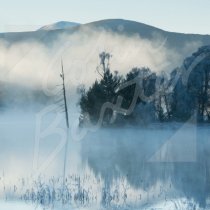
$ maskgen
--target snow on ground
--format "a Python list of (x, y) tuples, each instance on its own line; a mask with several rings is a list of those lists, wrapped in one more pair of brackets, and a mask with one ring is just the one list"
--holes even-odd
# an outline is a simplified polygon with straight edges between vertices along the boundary
[(29, 204), (22, 202), (12, 202), (0, 201), (0, 209), (3, 210), (44, 210), (41, 207), (35, 206), (31, 204)]
[[(194, 203), (182, 198), (183, 199), (177, 199), (155, 203), (137, 207), (132, 208), (128, 206), (123, 207), (125, 208), (110, 207), (109, 210), (117, 210), (115, 209), (124, 210), (173, 210), (203, 210), (199, 206)], [(50, 208), (45, 208), (27, 203), (21, 202), (11, 202), (1, 201), (0, 204), (0, 209), (3, 210), (46, 210), (44, 209), (53, 210), (103, 210), (103, 208), (98, 206), (78, 207), (72, 207), (68, 206), (56, 205), (54, 207)]]

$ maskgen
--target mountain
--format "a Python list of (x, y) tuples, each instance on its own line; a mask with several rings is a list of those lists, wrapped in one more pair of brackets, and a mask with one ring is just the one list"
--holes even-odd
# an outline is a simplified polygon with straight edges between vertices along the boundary
[[(0, 41), (6, 41), (9, 45), (14, 43), (23, 41), (32, 40), (37, 41), (46, 45), (50, 45), (58, 39), (60, 35), (65, 34), (70, 35), (76, 32), (82, 31), (82, 29), (88, 28), (92, 28), (98, 30), (102, 29), (113, 32), (120, 35), (131, 36), (138, 35), (144, 39), (153, 40), (157, 39), (157, 37), (163, 39), (166, 47), (173, 48), (181, 52), (183, 46), (187, 45), (192, 45), (195, 43), (200, 46), (206, 45), (210, 45), (210, 35), (190, 34), (171, 32), (165, 31), (161, 29), (148, 25), (138, 22), (120, 19), (106, 19), (108, 20), (103, 20), (89, 23), (80, 25), (74, 23), (66, 24), (66, 26), (72, 26), (66, 28), (65, 25), (66, 22), (59, 22), (55, 24), (48, 26), (44, 26), (41, 30), (30, 32), (6, 33), (0, 33)], [(61, 27), (63, 29), (57, 29)], [(193, 49), (192, 53), (196, 49)], [(46, 29), (48, 28), (53, 28), (52, 29)]]
[(174, 48), (180, 47), (187, 42), (200, 42), (202, 46), (203, 45), (209, 45), (210, 43), (210, 35), (190, 34), (171, 32), (165, 31), (156, 27), (141, 23), (133, 21), (126, 20), (120, 19), (111, 19), (107, 20), (97, 21), (92, 23), (86, 24), (90, 26), (99, 28), (100, 27), (117, 33), (124, 34), (129, 35), (127, 36), (135, 35), (139, 35), (143, 38), (150, 39), (148, 40), (155, 39), (160, 36), (162, 39), (166, 39), (166, 42), (171, 46), (176, 47)]
[(79, 23), (74, 22), (60, 21), (61, 22), (56, 22), (56, 23), (44, 26), (37, 30), (48, 30), (46, 31), (51, 30), (66, 29), (68, 29), (72, 27), (80, 25)]

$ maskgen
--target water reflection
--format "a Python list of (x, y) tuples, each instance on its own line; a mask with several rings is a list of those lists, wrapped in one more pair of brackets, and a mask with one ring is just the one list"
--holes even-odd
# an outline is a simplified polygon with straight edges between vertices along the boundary
[[(180, 125), (175, 126), (171, 126), (143, 129), (135, 128), (113, 129), (103, 129), (95, 133), (89, 135), (82, 143), (82, 150), (81, 154), (84, 163), (87, 163), (94, 172), (96, 176), (102, 176), (107, 185), (111, 185), (112, 182), (123, 175), (134, 188), (148, 190), (159, 182), (163, 183), (169, 183), (168, 196), (170, 193), (170, 188), (175, 189), (179, 193), (175, 196), (185, 196), (190, 199), (192, 198), (202, 206), (206, 206), (206, 200), (209, 195), (210, 185), (210, 177), (209, 170), (210, 166), (209, 157), (210, 156), (209, 137), (210, 130), (206, 126), (198, 127), (190, 124), (187, 129), (182, 129), (179, 135), (184, 144), (179, 143), (176, 149), (170, 151), (174, 157), (181, 155), (176, 153), (178, 147), (179, 151), (183, 147), (191, 148), (193, 145), (187, 145), (184, 143), (186, 139), (195, 137), (196, 141), (196, 152), (194, 161), (177, 161), (151, 162), (150, 159), (169, 139), (173, 138), (180, 129)], [(158, 196), (161, 192), (154, 192), (154, 196)], [(193, 136), (189, 136), (189, 133), (193, 133)], [(194, 137), (194, 131), (196, 128), (196, 133)]]

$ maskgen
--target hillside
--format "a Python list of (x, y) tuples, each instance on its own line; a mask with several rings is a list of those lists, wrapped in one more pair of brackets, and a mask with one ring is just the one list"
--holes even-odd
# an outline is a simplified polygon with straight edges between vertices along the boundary
[(40, 30), (32, 32), (7, 33), (0, 33), (0, 40), (3, 40), (9, 43), (10, 45), (17, 42), (34, 40), (43, 43), (47, 45), (51, 43), (56, 41), (60, 35), (65, 34), (71, 34), (76, 32), (81, 31), (86, 28), (93, 28), (97, 30), (105, 29), (105, 30), (113, 32), (119, 34), (128, 36), (137, 35), (141, 36), (141, 37), (149, 40), (153, 40), (159, 38), (165, 40), (168, 47), (171, 47), (179, 50), (181, 48), (186, 44), (195, 43), (199, 43), (200, 46), (205, 45), (210, 45), (210, 35), (191, 34), (187, 34), (170, 32), (165, 31), (152, 26), (137, 22), (119, 19), (108, 19), (80, 25), (66, 29), (50, 30)]

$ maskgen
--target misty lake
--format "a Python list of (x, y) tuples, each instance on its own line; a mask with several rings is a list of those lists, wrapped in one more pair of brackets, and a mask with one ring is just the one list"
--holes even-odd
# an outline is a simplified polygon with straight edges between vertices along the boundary
[[(59, 192), (61, 185), (63, 166), (64, 148), (59, 149), (60, 138), (56, 130), (40, 137), (37, 128), (37, 116), (34, 112), (26, 114), (22, 113), (10, 114), (5, 113), (1, 118), (0, 123), (1, 140), (0, 157), (0, 193), (2, 200), (8, 201), (0, 203), (4, 209), (12, 209), (14, 205), (9, 200), (21, 200), (20, 207), (29, 210), (39, 204), (49, 208), (64, 209), (69, 206), (73, 209), (87, 209), (91, 206), (97, 209), (101, 206), (108, 209), (115, 208), (123, 209), (132, 208), (150, 209), (155, 208), (161, 209), (163, 205), (169, 209), (197, 209), (207, 206), (210, 193), (210, 158), (210, 130), (207, 125), (197, 125), (193, 123), (181, 124), (177, 123), (149, 125), (145, 127), (130, 127), (103, 129), (87, 133), (81, 141), (76, 141), (70, 137), (67, 163), (68, 167), (66, 181), (66, 201), (64, 206), (59, 207)], [(53, 120), (53, 116), (48, 116), (47, 119), (43, 119), (41, 129), (45, 129)], [(35, 150), (37, 135), (41, 138), (37, 155)], [(48, 196), (55, 190), (53, 198)], [(61, 123), (58, 123), (61, 129), (65, 126)], [(37, 162), (37, 168), (34, 167)]]

